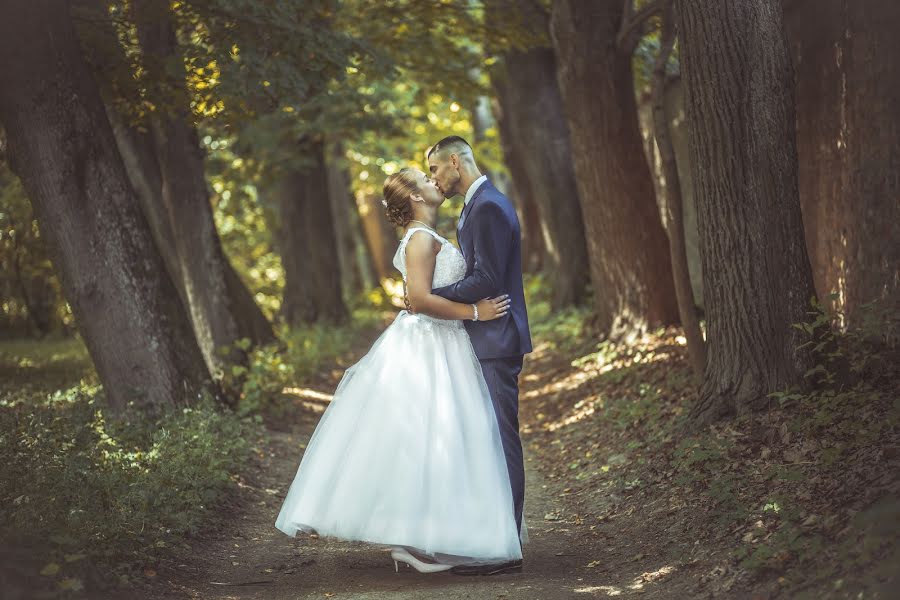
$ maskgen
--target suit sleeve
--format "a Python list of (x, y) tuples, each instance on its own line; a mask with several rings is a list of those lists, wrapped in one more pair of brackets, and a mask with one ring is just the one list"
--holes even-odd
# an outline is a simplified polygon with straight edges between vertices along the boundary
[(453, 284), (432, 290), (432, 293), (456, 302), (474, 303), (486, 298), (495, 297), (507, 292), (501, 288), (508, 263), (513, 228), (502, 208), (493, 202), (484, 202), (479, 205), (468, 218), (474, 230), (473, 235), (475, 261), (472, 274)]

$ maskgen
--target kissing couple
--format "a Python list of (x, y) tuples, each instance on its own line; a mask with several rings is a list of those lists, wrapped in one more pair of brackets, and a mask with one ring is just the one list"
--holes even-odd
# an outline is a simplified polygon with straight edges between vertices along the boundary
[[(520, 571), (527, 530), (523, 522), (524, 464), (518, 421), (518, 380), (525, 354), (532, 350), (523, 289), (520, 225), (512, 203), (478, 169), (471, 146), (462, 137), (452, 136), (438, 141), (427, 153), (428, 173), (410, 167), (388, 176), (383, 189), (386, 218), (404, 231), (392, 263), (402, 275), (408, 294), (408, 310), (401, 311), (362, 359), (346, 371), (310, 440), (274, 525), (290, 537), (302, 531), (345, 540), (359, 540), (390, 548), (396, 571), (402, 562), (422, 573), (449, 571), (459, 575), (484, 575)], [(436, 231), (438, 211), (445, 199), (459, 194), (466, 198), (456, 231), (459, 249)]]

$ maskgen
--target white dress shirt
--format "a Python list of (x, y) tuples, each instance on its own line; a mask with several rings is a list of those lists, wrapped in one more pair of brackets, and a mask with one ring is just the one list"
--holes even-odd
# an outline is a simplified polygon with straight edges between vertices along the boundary
[(481, 184), (487, 180), (487, 175), (482, 175), (473, 182), (468, 189), (465, 195), (465, 199), (464, 203), (467, 205)]

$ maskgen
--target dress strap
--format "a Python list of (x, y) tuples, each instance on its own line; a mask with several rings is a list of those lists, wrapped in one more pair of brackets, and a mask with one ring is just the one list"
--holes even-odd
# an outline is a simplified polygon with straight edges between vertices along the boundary
[(408, 230), (401, 240), (396, 251), (392, 262), (401, 274), (404, 280), (406, 279), (406, 260), (405, 251), (409, 240), (415, 231), (426, 231), (441, 242), (441, 244), (449, 243), (447, 240), (435, 232), (423, 227), (415, 227)]
[(437, 239), (442, 243), (447, 241), (447, 240), (434, 231), (423, 227), (415, 227), (409, 229), (401, 242), (402, 245), (405, 245), (411, 237), (412, 233), (416, 231), (423, 231), (427, 232)]

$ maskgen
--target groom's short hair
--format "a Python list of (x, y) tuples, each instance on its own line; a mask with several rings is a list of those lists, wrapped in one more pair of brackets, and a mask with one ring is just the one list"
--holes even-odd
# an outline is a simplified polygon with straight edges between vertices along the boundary
[(462, 137), (453, 135), (444, 138), (437, 142), (429, 151), (426, 158), (430, 158), (435, 153), (446, 149), (459, 154), (472, 153), (472, 149), (469, 143)]

